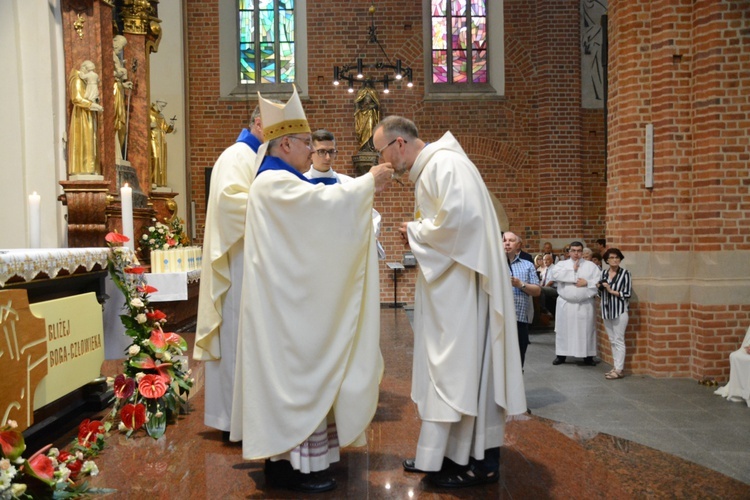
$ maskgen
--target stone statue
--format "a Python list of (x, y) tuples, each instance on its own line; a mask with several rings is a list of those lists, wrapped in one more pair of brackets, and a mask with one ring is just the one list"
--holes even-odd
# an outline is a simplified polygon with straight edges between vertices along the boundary
[(358, 92), (355, 101), (356, 110), (354, 114), (355, 120), (355, 129), (358, 139), (359, 150), (361, 151), (366, 149), (373, 150), (371, 139), (372, 139), (373, 131), (380, 119), (380, 115), (379, 111), (380, 105), (376, 91), (371, 87), (365, 84)]
[(127, 113), (125, 93), (125, 89), (133, 89), (133, 83), (128, 80), (128, 72), (124, 65), (124, 48), (127, 44), (127, 39), (121, 35), (116, 35), (113, 39), (114, 85), (114, 127), (115, 129), (118, 158), (122, 158), (127, 132), (126, 128), (127, 120)]
[(151, 156), (150, 166), (151, 176), (151, 184), (159, 187), (163, 187), (167, 185), (167, 152), (166, 135), (175, 131), (174, 123), (176, 116), (169, 120), (169, 124), (161, 112), (167, 104), (165, 101), (158, 100), (152, 104), (149, 111), (150, 125), (150, 134)]
[(71, 70), (68, 81), (69, 98), (72, 104), (68, 136), (68, 175), (75, 175), (79, 174), (100, 175), (101, 171), (99, 160), (97, 142), (97, 128), (98, 118), (97, 113), (104, 111), (99, 102), (99, 92), (98, 87), (99, 77), (95, 71), (95, 66), (93, 62), (86, 60), (81, 63), (80, 69)]

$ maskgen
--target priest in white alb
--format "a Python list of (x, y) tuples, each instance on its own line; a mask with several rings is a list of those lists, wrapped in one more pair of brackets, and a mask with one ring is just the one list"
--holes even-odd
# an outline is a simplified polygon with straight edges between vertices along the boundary
[(266, 483), (311, 494), (335, 488), (335, 481), (326, 473), (330, 464), (339, 460), (339, 447), (365, 444), (365, 432), (377, 408), (379, 382), (383, 368), (379, 345), (380, 311), (378, 261), (371, 219), (374, 195), (391, 183), (392, 169), (387, 165), (374, 166), (369, 173), (344, 184), (319, 185), (303, 176), (309, 165), (312, 148), (310, 129), (296, 91), (285, 105), (275, 104), (258, 95), (265, 140), (259, 151), (260, 168), (249, 192), (246, 218), (244, 275), (236, 369), (236, 381), (230, 440), (242, 440), (243, 459), (265, 459)]
[(427, 480), (437, 487), (462, 487), (495, 482), (499, 480), (499, 448), (503, 443), (506, 416), (523, 414), (527, 409), (525, 397), (511, 278), (503, 249), (500, 228), (491, 197), (477, 169), (449, 131), (438, 141), (426, 144), (420, 139), (415, 124), (406, 118), (390, 115), (375, 128), (373, 142), (380, 156), (394, 166), (396, 174), (409, 173), (409, 180), (415, 184), (415, 219), (401, 224), (400, 231), (419, 264), (415, 294), (412, 398), (415, 402), (422, 422), (415, 458), (403, 461), (404, 469), (410, 472), (428, 472)]
[(242, 130), (235, 143), (226, 149), (216, 161), (211, 174), (204, 235), (202, 268), (194, 351), (193, 358), (205, 362), (205, 404), (204, 421), (207, 426), (223, 431), (226, 440), (230, 429), (234, 384), (238, 321), (239, 317), (243, 272), (245, 221), (249, 189), (256, 172), (255, 159), (263, 138), (260, 110), (257, 106), (252, 114), (249, 127)]

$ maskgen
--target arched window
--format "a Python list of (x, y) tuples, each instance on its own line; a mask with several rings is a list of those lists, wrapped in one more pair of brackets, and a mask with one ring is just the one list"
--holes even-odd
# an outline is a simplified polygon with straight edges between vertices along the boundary
[(503, 8), (502, 0), (490, 2), (486, 0), (424, 0), (426, 5), (425, 25), (429, 32), (425, 35), (426, 69), (426, 87), (429, 94), (454, 93), (470, 94), (474, 92), (484, 94), (489, 93), (504, 94)]

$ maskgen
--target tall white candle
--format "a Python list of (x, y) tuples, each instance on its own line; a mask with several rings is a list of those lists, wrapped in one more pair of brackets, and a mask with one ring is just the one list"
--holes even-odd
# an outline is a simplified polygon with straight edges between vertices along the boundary
[(35, 190), (28, 198), (29, 218), (29, 222), (28, 226), (29, 230), (29, 244), (30, 248), (41, 248), (41, 222), (40, 197)]
[(133, 217), (132, 188), (126, 183), (120, 188), (122, 219), (122, 234), (128, 237), (129, 241), (125, 245), (132, 250), (135, 250), (134, 240)]

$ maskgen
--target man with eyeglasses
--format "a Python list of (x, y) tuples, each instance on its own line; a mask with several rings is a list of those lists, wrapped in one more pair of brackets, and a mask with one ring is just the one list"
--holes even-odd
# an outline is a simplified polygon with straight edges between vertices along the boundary
[(259, 98), (265, 143), (258, 149), (258, 172), (250, 188), (246, 217), (244, 274), (237, 351), (237, 370), (230, 440), (242, 442), (242, 455), (245, 460), (265, 459), (265, 484), (313, 494), (333, 489), (337, 485), (328, 472), (330, 464), (339, 460), (339, 447), (365, 445), (367, 429), (375, 413), (383, 364), (379, 346), (380, 319), (379, 268), (370, 217), (375, 193), (384, 190), (393, 178), (390, 165), (377, 165), (366, 174), (345, 184), (321, 185), (304, 177), (314, 150), (311, 132), (296, 90), (284, 106)]
[(596, 342), (595, 304), (594, 299), (598, 293), (598, 284), (601, 272), (594, 263), (582, 258), (584, 246), (580, 241), (574, 241), (569, 245), (568, 259), (557, 263), (552, 269), (552, 278), (557, 285), (558, 296), (555, 311), (556, 357), (551, 364), (556, 365), (563, 364), (568, 356), (582, 357), (584, 365), (595, 366)]
[[(313, 150), (311, 167), (304, 175), (309, 179), (335, 179), (336, 183), (345, 183), (354, 179), (350, 176), (336, 172), (332, 167), (338, 153), (335, 137), (332, 132), (322, 129), (313, 132), (312, 137)], [(378, 256), (381, 260), (385, 258), (385, 252), (379, 240), (381, 217), (380, 213), (373, 208), (372, 213), (372, 217), (373, 229), (375, 233)]]
[(415, 292), (412, 392), (422, 422), (415, 458), (402, 462), (407, 472), (428, 472), (427, 481), (438, 487), (463, 487), (496, 482), (499, 478), (499, 450), (503, 442), (506, 415), (518, 415), (527, 411), (524, 389), (511, 276), (501, 243), (502, 237), (493, 202), (479, 172), (450, 132), (435, 142), (427, 144), (420, 139), (415, 124), (404, 117), (388, 116), (377, 125), (373, 138), (374, 146), (383, 160), (393, 165), (396, 174), (409, 173), (409, 180), (415, 184), (415, 217), (399, 227), (402, 238), (416, 257), (419, 267)]

